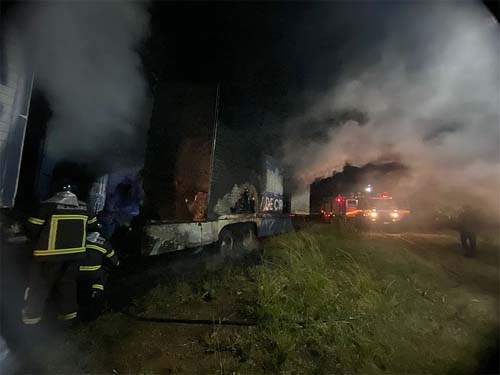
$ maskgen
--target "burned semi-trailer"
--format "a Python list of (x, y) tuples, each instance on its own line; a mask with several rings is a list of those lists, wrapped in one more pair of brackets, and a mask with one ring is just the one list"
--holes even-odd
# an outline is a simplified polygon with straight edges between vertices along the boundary
[[(102, 223), (104, 232), (137, 250), (136, 234), (142, 232), (141, 251), (143, 255), (152, 255), (217, 243), (222, 248), (231, 251), (237, 244), (248, 248), (256, 246), (256, 238), (285, 232), (291, 229), (290, 218), (284, 211), (286, 205), (283, 187), (283, 171), (278, 161), (271, 156), (273, 148), (258, 142), (253, 126), (243, 126), (239, 110), (244, 105), (216, 85), (170, 84), (156, 88), (143, 168), (139, 165), (115, 165), (113, 170), (79, 188), (79, 198), (86, 201)], [(8, 121), (8, 142), (0, 142), (0, 202), (2, 206), (12, 206), (18, 186), (21, 156), (26, 159), (28, 147), (23, 149), (26, 113), (31, 91), (32, 76), (26, 76), (26, 80), (17, 79), (18, 90), (1, 86), (0, 98), (4, 109), (14, 108), (19, 112), (9, 111), (1, 112)], [(40, 160), (27, 166), (29, 170), (36, 166), (35, 177), (24, 190), (33, 191), (36, 198), (41, 201), (48, 198), (50, 187), (58, 176), (57, 162), (51, 170), (42, 170)], [(46, 152), (42, 139), (36, 153), (39, 160)], [(132, 221), (134, 242), (120, 237), (126, 237)], [(120, 230), (125, 236), (115, 236)], [(35, 208), (23, 207), (27, 212)], [(94, 178), (100, 174), (95, 170)]]
[(238, 245), (248, 248), (256, 246), (256, 238), (288, 231), (291, 227), (289, 216), (284, 214), (283, 171), (276, 159), (266, 154), (265, 149), (255, 141), (254, 129), (246, 128), (239, 120), (233, 107), (225, 104), (226, 93), (219, 86), (168, 85), (157, 88), (149, 133), (146, 157), (143, 173), (143, 183), (145, 195), (144, 210), (147, 220), (143, 228), (144, 238), (141, 251), (145, 255), (153, 255), (216, 243), (224, 250), (230, 251)]

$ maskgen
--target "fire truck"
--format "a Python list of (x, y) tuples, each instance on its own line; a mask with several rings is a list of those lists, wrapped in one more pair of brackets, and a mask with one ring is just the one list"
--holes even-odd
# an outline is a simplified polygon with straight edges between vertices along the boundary
[(387, 192), (384, 192), (379, 195), (356, 193), (340, 194), (334, 197), (324, 199), (323, 202), (321, 212), (325, 219), (338, 218), (349, 220), (355, 220), (358, 224), (381, 225), (395, 225), (399, 224), (407, 218), (411, 211), (399, 203)]

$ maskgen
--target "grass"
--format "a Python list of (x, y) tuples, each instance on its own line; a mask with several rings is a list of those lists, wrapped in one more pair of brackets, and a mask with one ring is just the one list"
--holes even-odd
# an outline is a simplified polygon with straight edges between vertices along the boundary
[(494, 337), (497, 330), (497, 322), (491, 309), (483, 311), (475, 306), (469, 293), (453, 290), (439, 265), (424, 260), (395, 239), (373, 238), (353, 233), (346, 235), (331, 232), (331, 228), (319, 227), (297, 234), (291, 234), (274, 239), (267, 244), (263, 264), (257, 268), (258, 301), (255, 313), (260, 324), (257, 329), (239, 342), (249, 359), (239, 370), (250, 373), (322, 374), (341, 373), (470, 373), (480, 368), (482, 358), (477, 355), (495, 347)]
[[(491, 368), (487, 357), (498, 349), (498, 246), (481, 242), (477, 259), (467, 259), (460, 255), (455, 238), (444, 236), (363, 234), (347, 228), (336, 230), (331, 226), (313, 226), (302, 231), (273, 238), (264, 242), (261, 262), (241, 265), (227, 264), (217, 271), (205, 272), (194, 278), (181, 277), (175, 282), (160, 282), (135, 301), (130, 312), (147, 317), (213, 319), (214, 325), (203, 326), (139, 323), (120, 313), (107, 313), (96, 321), (79, 327), (70, 338), (76, 345), (77, 360), (70, 366), (60, 362), (49, 367), (52, 373), (74, 370), (95, 372), (196, 374), (257, 374), (450, 373), (472, 373)], [(251, 328), (217, 326), (218, 319), (253, 320), (258, 324)]]

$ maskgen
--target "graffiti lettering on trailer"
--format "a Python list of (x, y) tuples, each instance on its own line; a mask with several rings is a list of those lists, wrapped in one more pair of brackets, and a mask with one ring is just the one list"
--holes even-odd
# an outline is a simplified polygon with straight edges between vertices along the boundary
[(282, 195), (267, 192), (263, 194), (261, 201), (261, 211), (264, 212), (279, 212), (283, 210), (283, 199)]

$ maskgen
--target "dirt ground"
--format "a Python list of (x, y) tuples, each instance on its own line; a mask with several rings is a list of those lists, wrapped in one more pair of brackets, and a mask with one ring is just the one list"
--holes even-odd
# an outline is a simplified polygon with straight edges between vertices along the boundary
[(440, 266), (444, 273), (446, 273), (450, 282), (455, 283), (455, 287), (461, 287), (476, 295), (489, 300), (498, 299), (500, 286), (499, 281), (499, 250), (498, 245), (479, 239), (477, 256), (470, 258), (463, 257), (464, 253), (459, 241), (458, 235), (453, 232), (431, 233), (404, 233), (392, 234), (380, 232), (381, 233), (370, 233), (369, 236), (380, 236), (400, 241), (408, 244), (407, 248), (415, 254), (429, 262)]
[[(219, 325), (220, 321), (252, 322), (251, 307), (256, 301), (256, 291), (251, 270), (260, 260), (260, 254), (237, 254), (231, 259), (224, 259), (213, 249), (201, 252), (187, 252), (145, 259), (124, 259), (122, 267), (112, 276), (109, 287), (110, 300), (105, 314), (92, 323), (81, 322), (69, 332), (56, 332), (51, 323), (47, 323), (36, 331), (27, 331), (15, 321), (15, 309), (22, 301), (12, 289), (9, 293), (13, 303), (8, 309), (4, 301), (3, 327), (9, 324), (7, 339), (17, 353), (29, 353), (29, 357), (18, 355), (17, 373), (84, 373), (135, 374), (185, 374), (228, 373), (227, 368), (233, 368), (238, 347), (234, 347), (232, 338), (254, 329), (250, 326)], [(499, 285), (499, 245), (479, 241), (477, 258), (469, 259), (462, 255), (457, 236), (453, 233), (397, 233), (369, 232), (365, 236), (399, 243), (443, 273), (443, 280), (451, 290), (455, 289), (472, 302), (493, 321), (498, 321)], [(168, 319), (207, 320), (214, 323), (196, 324), (139, 321), (136, 317)], [(496, 367), (495, 354), (485, 353), (485, 371)], [(6, 283), (19, 282), (12, 277), (6, 277)], [(18, 294), (22, 288), (14, 288)]]
[[(177, 373), (190, 374), (203, 373), (223, 366), (230, 356), (217, 340), (219, 336), (237, 335), (239, 330), (250, 328), (244, 326), (218, 325), (218, 321), (235, 320), (244, 320), (241, 307), (247, 304), (246, 296), (234, 284), (235, 290), (212, 290), (206, 281), (216, 278), (218, 273), (232, 267), (245, 268), (259, 262), (259, 254), (236, 254), (231, 258), (222, 258), (214, 248), (207, 248), (203, 252), (191, 251), (141, 259), (134, 258), (122, 259), (122, 265), (111, 277), (108, 289), (109, 300), (106, 313), (94, 322), (79, 322), (69, 331), (49, 317), (38, 326), (26, 327), (20, 323), (20, 314), (29, 261), (29, 250), (22, 247), (2, 248), (2, 335), (6, 340), (15, 356), (14, 364), (9, 363), (7, 368), (2, 368), (2, 374), (15, 373), (101, 373), (120, 374), (153, 373), (168, 374)], [(156, 318), (201, 319), (213, 322), (208, 324), (173, 324), (139, 321), (136, 316)], [(161, 309), (155, 309), (148, 299), (158, 290)], [(149, 305), (149, 310), (143, 311), (138, 305)], [(199, 290), (192, 290), (190, 285), (197, 285)]]

